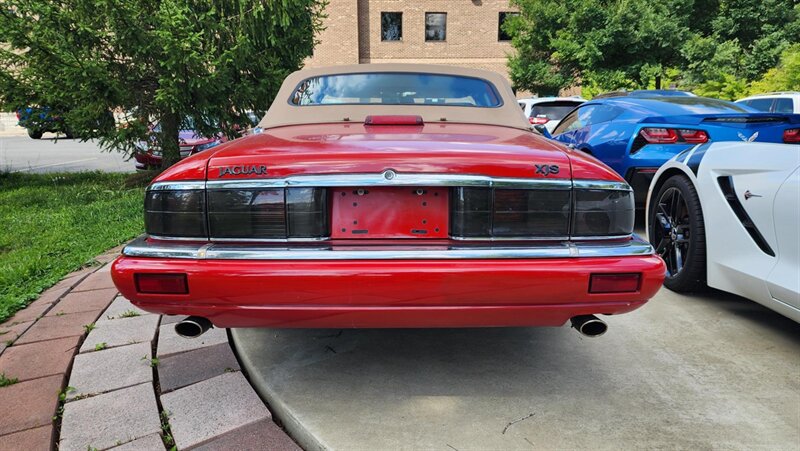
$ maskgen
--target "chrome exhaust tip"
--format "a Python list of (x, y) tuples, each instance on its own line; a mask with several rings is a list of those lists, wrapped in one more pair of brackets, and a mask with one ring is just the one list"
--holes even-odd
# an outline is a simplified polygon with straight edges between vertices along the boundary
[(191, 316), (175, 324), (175, 332), (181, 337), (190, 339), (199, 337), (207, 331), (214, 325), (206, 318), (202, 317)]
[(604, 334), (607, 330), (607, 325), (605, 322), (593, 315), (582, 315), (571, 318), (571, 323), (573, 328), (583, 335), (589, 337), (598, 337)]

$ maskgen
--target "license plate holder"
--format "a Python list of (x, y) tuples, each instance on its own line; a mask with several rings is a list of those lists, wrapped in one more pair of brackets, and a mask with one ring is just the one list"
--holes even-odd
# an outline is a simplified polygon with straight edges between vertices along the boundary
[(398, 187), (335, 188), (332, 193), (332, 229), (331, 238), (342, 239), (448, 238), (449, 228), (448, 188)]

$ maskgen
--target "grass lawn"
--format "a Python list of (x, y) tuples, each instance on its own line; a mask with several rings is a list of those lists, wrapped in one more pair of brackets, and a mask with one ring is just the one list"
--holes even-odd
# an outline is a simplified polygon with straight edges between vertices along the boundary
[(143, 201), (144, 183), (129, 174), (113, 174), (94, 172), (67, 174), (36, 174), (0, 173), (0, 323), (36, 298), (42, 291), (56, 283), (67, 274), (84, 266), (95, 264), (93, 258), (103, 252), (143, 232)]

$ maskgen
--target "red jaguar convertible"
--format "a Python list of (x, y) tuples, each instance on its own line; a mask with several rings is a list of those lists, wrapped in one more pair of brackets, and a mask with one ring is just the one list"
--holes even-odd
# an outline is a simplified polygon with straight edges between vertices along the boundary
[(354, 328), (512, 326), (559, 326), (569, 321), (585, 335), (602, 335), (607, 325), (594, 314), (614, 315), (640, 308), (661, 286), (666, 269), (649, 244), (632, 233), (635, 214), (632, 189), (613, 171), (595, 159), (532, 133), (505, 78), (493, 72), (438, 66), (387, 64), (302, 70), (288, 76), (260, 126), (264, 132), (226, 143), (185, 159), (160, 175), (147, 189), (145, 201), (146, 234), (127, 245), (112, 267), (113, 280), (122, 294), (147, 312), (192, 316), (176, 325), (179, 334), (196, 337), (212, 325), (227, 327)]

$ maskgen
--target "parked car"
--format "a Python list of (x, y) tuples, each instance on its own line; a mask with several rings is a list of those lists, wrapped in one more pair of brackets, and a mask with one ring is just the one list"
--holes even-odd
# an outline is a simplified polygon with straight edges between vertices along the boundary
[(18, 110), (16, 114), (18, 121), (18, 125), (27, 129), (28, 135), (33, 139), (41, 139), (45, 132), (60, 133), (64, 134), (66, 138), (72, 139), (72, 133), (66, 125), (61, 114), (46, 107), (31, 106)]
[(560, 326), (569, 320), (586, 335), (601, 335), (607, 326), (594, 314), (617, 315), (641, 307), (661, 286), (665, 266), (649, 244), (633, 233), (634, 213), (631, 189), (616, 173), (590, 156), (558, 145), (532, 132), (504, 77), (493, 72), (433, 65), (367, 64), (302, 70), (287, 77), (260, 125), (263, 131), (186, 158), (158, 176), (145, 193), (145, 235), (128, 244), (112, 266), (112, 278), (124, 296), (146, 311), (193, 316), (175, 327), (184, 336), (198, 336), (212, 324), (221, 327), (308, 327), (312, 328), (526, 326)]
[(777, 144), (732, 142), (714, 142), (700, 145), (684, 151), (674, 157), (658, 170), (649, 189), (647, 220), (649, 240), (667, 264), (665, 287), (678, 292), (692, 291), (708, 286), (749, 298), (800, 323), (800, 235), (798, 231), (798, 215), (800, 211), (800, 147)]
[(760, 94), (744, 98), (735, 102), (741, 104), (763, 112), (779, 113), (800, 114), (800, 92), (776, 92), (770, 93)]
[(544, 125), (550, 133), (562, 118), (586, 100), (579, 97), (538, 97), (536, 98), (519, 99), (518, 102), (528, 120), (531, 125)]
[(644, 208), (644, 200), (653, 175), (663, 163), (682, 151), (701, 143), (725, 141), (749, 141), (800, 144), (800, 115), (763, 113), (746, 106), (725, 101), (688, 95), (650, 95), (639, 93), (634, 95), (619, 95), (592, 100), (583, 104), (563, 119), (552, 133), (554, 139), (576, 149), (592, 154), (615, 170), (631, 184), (636, 194), (636, 205)]
[[(211, 136), (205, 136), (194, 129), (194, 121), (190, 118), (185, 119), (179, 132), (179, 146), (180, 156), (182, 159), (194, 154), (205, 151), (227, 141), (227, 139), (222, 133), (218, 133)], [(160, 123), (155, 123), (150, 128), (148, 139), (142, 141), (137, 144), (137, 151), (134, 155), (135, 163), (136, 170), (147, 170), (161, 167), (162, 161), (162, 152), (156, 141), (156, 135), (161, 132)]]

